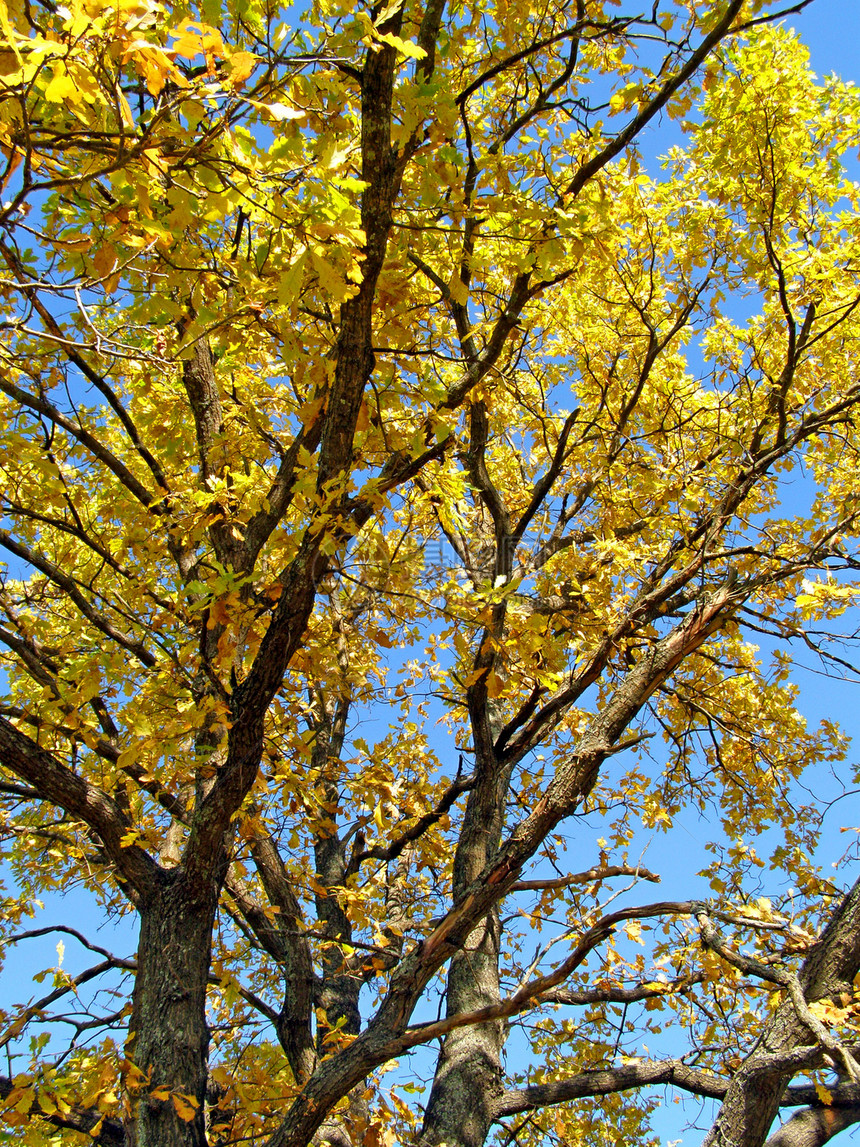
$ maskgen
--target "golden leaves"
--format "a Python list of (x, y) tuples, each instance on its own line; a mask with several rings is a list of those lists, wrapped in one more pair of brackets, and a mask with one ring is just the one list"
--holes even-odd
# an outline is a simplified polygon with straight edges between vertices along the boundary
[(246, 51), (237, 51), (230, 54), (227, 61), (232, 85), (237, 88), (243, 86), (253, 73), (259, 58), (253, 53)]
[(174, 39), (171, 48), (173, 56), (183, 56), (193, 60), (199, 55), (204, 56), (208, 73), (215, 74), (216, 60), (227, 55), (222, 35), (219, 30), (204, 23), (185, 18), (172, 33)]
[[(11, 29), (0, 82), (7, 92), (27, 84), (56, 146), (32, 155), (59, 189), (26, 225), (50, 243), (24, 274), (31, 295), (51, 264), (63, 272), (43, 292), (64, 319), (54, 342), (10, 319), (8, 368), (32, 405), (3, 397), (2, 489), (22, 507), (15, 526), (94, 603), (156, 652), (145, 669), (112, 645), (39, 570), (3, 582), (9, 623), (31, 662), (4, 651), (11, 706), (128, 812), (122, 847), (145, 846), (165, 859), (211, 791), (255, 656), (310, 578), (318, 601), (262, 725), (263, 763), (233, 826), (231, 892), (225, 897), (210, 998), (231, 1137), (264, 1138), (293, 1087), (274, 1042), (252, 1036), (248, 997), (282, 1000), (281, 965), (241, 931), (242, 895), (258, 902), (271, 940), (286, 915), (254, 871), (253, 847), (271, 834), (304, 916), (283, 932), (307, 942), (311, 960), (382, 994), (400, 951), (414, 951), (449, 901), (465, 787), (484, 716), (509, 749), (526, 732), (500, 816), (513, 831), (673, 627), (686, 623), (702, 639), (631, 722), (626, 764), (597, 778), (580, 823), (603, 822), (597, 845), (607, 866), (643, 828), (671, 829), (688, 813), (717, 811), (722, 849), (706, 875), (725, 899), (778, 864), (793, 877), (810, 873), (814, 831), (786, 797), (805, 764), (838, 757), (845, 746), (833, 728), (806, 729), (789, 683), (721, 612), (731, 586), (754, 584), (761, 626), (837, 614), (855, 601), (848, 582), (801, 582), (800, 560), (826, 546), (826, 524), (778, 517), (780, 481), (762, 462), (791, 426), (816, 467), (824, 505), (844, 506), (851, 540), (852, 477), (834, 473), (853, 431), (842, 416), (821, 429), (827, 404), (845, 402), (846, 354), (858, 328), (824, 331), (781, 389), (788, 325), (773, 264), (781, 259), (788, 303), (801, 323), (808, 300), (828, 294), (838, 318), (848, 309), (857, 254), (824, 207), (845, 190), (820, 161), (807, 121), (836, 134), (834, 109), (762, 44), (705, 73), (707, 123), (662, 176), (628, 150), (571, 198), (563, 190), (609, 129), (572, 133), (551, 108), (509, 139), (505, 136), (532, 80), (512, 66), (485, 76), (487, 62), (520, 50), (544, 18), (523, 4), (488, 9), (493, 43), (482, 43), (477, 9), (450, 24), (432, 82), (414, 84), (406, 60), (423, 59), (407, 15), (402, 38), (365, 14), (319, 5), (318, 51), (281, 70), (282, 29), (249, 32), (262, 12), (164, 11), (156, 4), (73, 2), (43, 38)], [(357, 402), (348, 471), (321, 490), (318, 468), (344, 343), (346, 306), (366, 283), (374, 170), (363, 148), (355, 59), (398, 58), (390, 141), (406, 168), (377, 282), (367, 279), (369, 388)], [(683, 1003), (694, 976), (751, 1031), (759, 1021), (716, 959), (698, 957), (681, 923), (658, 940), (630, 919), (577, 986), (646, 985), (649, 1024)], [(503, 976), (516, 984), (535, 928), (554, 926), (578, 936), (594, 919), (597, 880), (586, 891), (549, 887), (506, 926)], [(611, 1055), (626, 1020), (604, 1007), (583, 1014), (582, 1030), (536, 1015), (534, 1039), (548, 1075)], [(586, 40), (575, 84), (612, 71), (610, 113), (634, 112), (648, 97), (650, 80), (607, 30)], [(733, 923), (743, 937), (778, 932), (786, 956), (801, 955), (813, 934), (787, 928), (769, 903), (739, 899)], [(49, 886), (38, 860), (98, 864), (72, 827), (53, 854), (23, 832), (15, 844), (21, 867)], [(416, 1114), (408, 1105), (384, 1107), (374, 1080), (366, 1141), (385, 1143)], [(181, 364), (201, 345), (211, 349), (211, 401), (190, 409)], [(771, 140), (780, 186), (769, 185), (748, 122), (778, 111), (787, 133)], [(743, 279), (762, 293), (761, 314), (748, 321), (719, 310)], [(570, 46), (551, 39), (537, 52), (533, 75), (552, 74)], [(150, 1094), (191, 1122), (193, 1099), (165, 1083)], [(568, 844), (562, 833), (543, 842), (540, 862), (564, 869)], [(552, 1112), (562, 1139), (588, 1138), (577, 1112)], [(684, 1017), (711, 1047), (706, 997)], [(764, 188), (786, 209), (762, 238)], [(741, 838), (779, 830), (785, 857)], [(317, 855), (337, 845), (346, 867), (326, 874)], [(63, 356), (67, 347), (92, 368), (86, 386)], [(24, 155), (8, 123), (2, 143), (12, 164)], [(40, 404), (59, 395), (65, 414), (54, 426)], [(247, 539), (262, 540), (252, 568), (242, 567)], [(618, 1132), (635, 1137), (637, 1122), (625, 1105)], [(97, 871), (109, 897), (120, 900), (112, 872)], [(656, 734), (653, 760), (632, 739)], [(346, 1038), (332, 1023), (325, 1054)], [(125, 471), (147, 492), (135, 501)], [(198, 424), (212, 418), (202, 453)]]
[(164, 1102), (170, 1102), (180, 1119), (186, 1122), (190, 1122), (194, 1119), (199, 1108), (199, 1101), (193, 1096), (183, 1092), (174, 1090), (164, 1085), (159, 1085), (149, 1090), (149, 1098)]
[(374, 51), (379, 51), (382, 45), (386, 44), (395, 48), (399, 54), (407, 58), (416, 59), (421, 59), (426, 56), (426, 52), (415, 44), (389, 32), (384, 32), (380, 30), (391, 17), (392, 11), (398, 5), (393, 5), (378, 14), (374, 22), (367, 13), (360, 10), (355, 12), (355, 17), (364, 33), (361, 42)]
[(144, 80), (149, 94), (156, 96), (162, 91), (168, 78), (181, 87), (189, 87), (189, 82), (174, 62), (171, 54), (160, 47), (145, 40), (134, 40), (125, 48), (124, 60), (130, 60)]
[(62, 62), (58, 62), (53, 69), (53, 77), (45, 89), (45, 97), (49, 102), (60, 103), (70, 99), (75, 103), (78, 98), (77, 85), (68, 73), (65, 66)]
[(796, 604), (806, 619), (839, 616), (855, 602), (860, 590), (856, 587), (849, 585), (841, 585), (834, 581), (814, 581), (804, 578), (802, 584), (802, 592), (796, 596)]
[(821, 1103), (828, 1107), (832, 1105), (833, 1099), (832, 1093), (828, 1088), (818, 1081), (816, 1079), (814, 1086), (816, 1094)]

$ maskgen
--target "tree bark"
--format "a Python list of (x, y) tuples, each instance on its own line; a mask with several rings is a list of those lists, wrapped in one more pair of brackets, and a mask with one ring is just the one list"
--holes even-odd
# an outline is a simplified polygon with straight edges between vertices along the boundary
[[(435, 1147), (444, 1143), (451, 1147), (482, 1147), (493, 1121), (494, 1102), (500, 1089), (500, 1055), (504, 1040), (503, 1022), (498, 1020), (454, 1030), (446, 1036), (440, 1053), (420, 1140), (420, 1147)], [(499, 914), (495, 909), (469, 937), (462, 950), (452, 960), (448, 981), (446, 1014), (450, 1016), (464, 1010), (477, 1009), (499, 1001), (498, 954), (500, 935)]]
[[(158, 889), (141, 907), (141, 923), (128, 1058), (145, 1073), (129, 1079), (128, 1091), (133, 1100), (131, 1117), (126, 1126), (128, 1147), (206, 1147), (204, 1112), (208, 1064), (209, 1033), (205, 1015), (206, 991), (210, 967), (211, 937), (221, 881), (189, 881), (181, 868), (161, 872)], [(194, 1108), (193, 1118), (182, 1119), (180, 1112), (189, 1115), (188, 1107)]]
[[(435, 1147), (444, 1143), (452, 1147), (482, 1147), (493, 1123), (495, 1102), (500, 1091), (500, 1057), (504, 1039), (504, 1021), (498, 1020), (457, 1029), (445, 1037), (438, 1061), (420, 1140), (420, 1147)], [(475, 762), (479, 780), (470, 793), (454, 861), (453, 897), (461, 896), (493, 856), (500, 843), (510, 770), (499, 763), (491, 747), (484, 760)], [(447, 982), (446, 1015), (453, 1016), (500, 1002), (499, 959), (501, 927), (497, 906), (474, 929), (451, 961)], [(494, 741), (503, 722), (489, 714), (489, 741)]]
[(860, 1103), (846, 1106), (828, 1106), (808, 1108), (797, 1113), (780, 1127), (778, 1131), (767, 1140), (766, 1147), (821, 1147), (835, 1135), (860, 1121)]

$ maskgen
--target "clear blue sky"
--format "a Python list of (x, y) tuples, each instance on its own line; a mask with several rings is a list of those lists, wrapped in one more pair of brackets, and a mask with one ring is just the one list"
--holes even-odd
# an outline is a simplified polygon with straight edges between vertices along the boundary
[(821, 77), (836, 72), (843, 79), (857, 81), (860, 75), (860, 2), (856, 0), (813, 0), (812, 4), (800, 14), (786, 18), (786, 23), (795, 28), (810, 50), (812, 66)]

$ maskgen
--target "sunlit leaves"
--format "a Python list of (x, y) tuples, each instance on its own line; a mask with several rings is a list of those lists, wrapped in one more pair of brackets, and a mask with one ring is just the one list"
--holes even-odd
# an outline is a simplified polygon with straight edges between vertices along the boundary
[[(812, 942), (829, 890), (816, 866), (819, 820), (799, 793), (804, 771), (838, 765), (847, 747), (835, 723), (806, 724), (779, 640), (804, 641), (854, 606), (857, 526), (857, 193), (839, 164), (860, 133), (860, 107), (853, 88), (812, 79), (796, 40), (767, 26), (724, 44), (700, 77), (667, 102), (687, 136), (662, 170), (637, 147), (612, 151), (613, 134), (648, 107), (692, 40), (721, 17), (721, 4), (655, 10), (638, 28), (666, 57), (648, 60), (610, 6), (499, 4), (455, 11), (436, 44), (433, 75), (418, 8), (396, 5), (379, 14), (325, 2), (291, 28), (252, 0), (225, 8), (79, 0), (39, 18), (4, 6), (0, 136), (6, 160), (0, 468), (7, 568), (0, 592), (4, 716), (91, 783), (124, 821), (112, 864), (97, 835), (5, 774), (3, 834), (18, 894), (4, 907), (6, 935), (19, 927), (33, 900), (79, 880), (113, 913), (137, 910), (117, 867), (126, 853), (145, 849), (176, 880), (194, 819), (217, 786), (273, 621), (308, 584), (317, 596), (252, 737), (260, 761), (231, 817), (209, 987), (211, 1126), (227, 1141), (269, 1135), (302, 1082), (287, 1062), (290, 960), (301, 947), (315, 991), (306, 1018), (321, 1063), (334, 1062), (360, 1035), (338, 991), (371, 1010), (448, 911), (480, 734), (488, 730), (504, 782), (498, 833), (518, 832), (580, 759), (598, 762), (532, 852), (540, 876), (506, 900), (500, 959), (503, 992), (564, 957), (608, 909), (616, 875), (646, 884), (633, 857), (640, 837), (702, 817), (708, 879), (739, 944), (796, 961)], [(639, 1057), (640, 1045), (679, 1021), (702, 1063), (728, 1071), (767, 1019), (770, 998), (699, 945), (689, 911), (654, 922), (630, 919), (591, 951), (567, 984), (587, 1002), (536, 1000), (515, 1017), (537, 1058), (531, 1084)], [(89, 1049), (74, 1047), (65, 1062), (75, 1102), (100, 1120), (120, 1117), (120, 1099), (143, 1094), (193, 1125), (201, 1101), (123, 1057), (127, 1011), (85, 1001), (87, 1023), (111, 1033), (96, 1071)], [(557, 1107), (517, 1132), (523, 1142), (645, 1139), (652, 1100), (609, 1097), (602, 1107)], [(379, 1145), (415, 1137), (421, 1112), (393, 1067), (334, 1109), (358, 1141)], [(10, 1127), (69, 1104), (40, 1036), (6, 1100)], [(385, 149), (369, 155), (360, 91), (378, 60), (390, 59), (393, 111)], [(370, 381), (352, 400), (345, 464), (323, 476), (320, 457), (338, 430), (337, 387), (361, 355)], [(647, 678), (670, 636), (692, 635), (676, 661)], [(836, 1029), (855, 1024), (853, 1006), (828, 1003), (819, 1016)], [(16, 1056), (41, 1016), (10, 1016)], [(366, 304), (367, 343), (354, 355), (356, 315)], [(807, 505), (795, 513), (789, 481), (802, 473)], [(567, 879), (579, 849), (595, 874)], [(642, 989), (635, 1014), (611, 995)], [(401, 191), (380, 207), (380, 187), (397, 177)], [(56, 990), (78, 988), (60, 969)]]

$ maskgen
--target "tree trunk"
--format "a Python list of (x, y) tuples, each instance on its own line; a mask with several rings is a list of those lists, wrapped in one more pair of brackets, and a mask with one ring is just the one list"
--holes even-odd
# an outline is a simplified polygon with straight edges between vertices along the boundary
[[(455, 1029), (445, 1037), (437, 1066), (420, 1139), (420, 1147), (482, 1147), (492, 1126), (495, 1102), (500, 1091), (500, 1055), (504, 1040), (504, 1021), (496, 1021)], [(479, 874), (499, 847), (511, 769), (500, 765), (490, 747), (482, 760), (476, 760), (477, 782), (468, 799), (453, 868), (453, 896), (456, 900)], [(498, 910), (494, 908), (468, 937), (461, 950), (453, 956), (449, 971), (446, 998), (448, 1017), (499, 1003), (499, 956), (501, 929)], [(492, 702), (488, 702), (488, 744), (494, 744), (503, 723)]]
[(207, 1078), (209, 1034), (205, 1013), (207, 984), (210, 967), (211, 941), (219, 888), (214, 879), (194, 888), (179, 868), (162, 873), (159, 889), (142, 907), (140, 935), (128, 1059), (135, 1065), (146, 1065), (146, 1076), (131, 1076), (128, 1081), (132, 1116), (126, 1131), (129, 1147), (206, 1147), (204, 1107)]
[[(500, 1089), (500, 1053), (504, 1041), (503, 1022), (497, 1021), (453, 1030), (446, 1038), (439, 1057), (419, 1147), (434, 1147), (444, 1144), (454, 1147), (482, 1147), (493, 1121), (494, 1102)], [(448, 977), (447, 1014), (451, 1015), (497, 1003), (499, 999), (498, 956), (500, 932), (498, 913), (494, 911), (469, 937), (462, 951), (453, 959)]]

